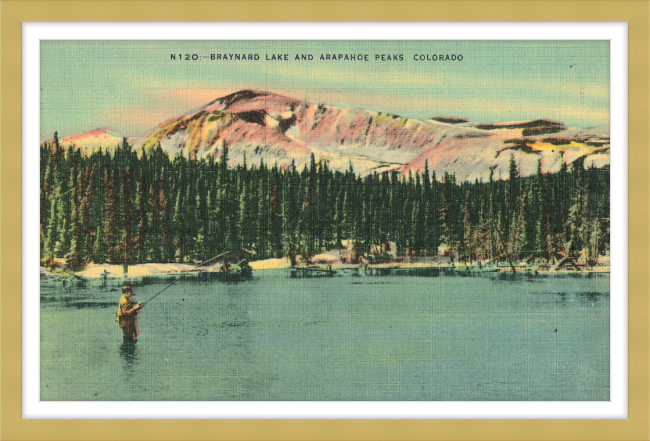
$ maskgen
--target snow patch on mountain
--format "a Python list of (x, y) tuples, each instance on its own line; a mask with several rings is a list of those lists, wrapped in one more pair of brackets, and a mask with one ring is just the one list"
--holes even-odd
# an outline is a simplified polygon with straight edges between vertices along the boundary
[[(345, 171), (352, 165), (359, 174), (396, 170), (405, 174), (423, 171), (426, 165), (440, 176), (445, 172), (456, 174), (459, 180), (488, 179), (491, 169), (496, 177), (507, 175), (511, 155), (515, 160), (523, 176), (534, 174), (541, 159), (543, 171), (557, 172), (562, 164), (584, 159), (587, 166), (605, 167), (609, 164), (609, 127), (584, 129), (566, 127), (562, 122), (546, 119), (484, 124), (452, 116), (436, 117), (422, 121), (397, 115), (365, 109), (310, 103), (265, 91), (246, 89), (217, 99), (203, 106), (159, 125), (142, 138), (131, 138), (135, 148), (149, 151), (159, 146), (173, 156), (179, 154), (197, 157), (219, 157), (225, 146), (229, 148), (230, 163), (267, 164), (285, 167), (294, 163), (298, 168), (308, 164), (312, 155), (319, 161), (326, 161), (333, 170)], [(100, 146), (111, 148), (121, 143), (121, 135), (109, 129), (97, 130), (63, 140), (89, 153)]]

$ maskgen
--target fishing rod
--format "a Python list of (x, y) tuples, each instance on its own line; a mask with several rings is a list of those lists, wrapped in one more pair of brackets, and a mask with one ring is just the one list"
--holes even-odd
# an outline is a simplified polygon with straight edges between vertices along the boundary
[(57, 195), (55, 193), (53, 196), (54, 199), (59, 198), (63, 196), (80, 187), (82, 186), (76, 186), (78, 187), (73, 187), (66, 191), (62, 193)]
[(180, 277), (176, 279), (169, 284), (167, 286), (144, 303), (148, 303), (165, 291), (174, 284), (185, 277), (187, 274), (187, 272), (191, 271), (203, 265), (212, 261), (229, 253), (231, 251), (227, 251), (225, 252), (220, 254), (206, 261), (202, 262), (189, 270), (184, 274)]
[(78, 185), (78, 186), (70, 188), (70, 189), (58, 195), (54, 195), (54, 198), (61, 197), (69, 193), (74, 190), (78, 189), (78, 188), (82, 187), (82, 185)]
[(60, 194), (59, 197), (60, 197), (72, 191), (77, 189), (78, 188), (82, 186), (80, 185), (76, 187), (73, 187), (65, 192)]

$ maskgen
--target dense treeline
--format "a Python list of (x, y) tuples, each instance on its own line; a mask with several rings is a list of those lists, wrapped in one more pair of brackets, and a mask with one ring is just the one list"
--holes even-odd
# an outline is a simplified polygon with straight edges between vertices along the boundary
[(457, 182), (455, 176), (445, 173), (440, 181), (429, 170), (404, 177), (397, 172), (359, 176), (351, 168), (345, 173), (331, 170), (325, 162), (311, 164), (303, 168), (268, 166), (228, 166), (228, 149), (224, 147), (218, 161), (213, 158), (197, 160), (179, 155), (171, 159), (160, 147), (139, 156), (125, 140), (112, 152), (98, 150), (86, 157), (77, 148), (63, 149), (55, 133), (54, 141), (41, 146), (41, 259), (64, 258), (72, 269), (88, 263), (200, 262), (229, 249), (235, 256), (265, 258), (299, 254), (309, 256), (326, 249), (340, 247), (343, 240), (355, 242), (355, 255), (386, 249), (389, 241), (396, 244), (398, 254), (437, 255), (440, 250), (457, 260), (533, 258), (548, 260), (565, 257), (591, 262), (609, 249), (609, 169), (586, 168), (580, 160), (554, 174), (543, 173), (541, 161), (536, 176), (521, 177), (512, 158), (508, 179), (485, 182)]

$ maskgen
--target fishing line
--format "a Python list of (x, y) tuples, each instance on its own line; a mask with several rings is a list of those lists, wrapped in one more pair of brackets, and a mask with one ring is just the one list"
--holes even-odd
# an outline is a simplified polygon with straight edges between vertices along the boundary
[(148, 300), (144, 303), (148, 303), (151, 301), (166, 290), (177, 282), (184, 278), (189, 272), (203, 265), (212, 261), (229, 253), (231, 251), (227, 251), (223, 253), (216, 256), (197, 265), (189, 270), (184, 274), (170, 283), (163, 289)]

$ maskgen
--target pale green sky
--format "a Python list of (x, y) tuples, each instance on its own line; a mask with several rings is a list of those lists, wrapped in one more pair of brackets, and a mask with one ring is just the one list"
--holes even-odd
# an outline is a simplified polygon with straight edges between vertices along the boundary
[[(41, 46), (41, 139), (50, 138), (56, 130), (63, 138), (107, 125), (126, 136), (140, 136), (164, 121), (226, 94), (245, 88), (266, 90), (313, 102), (360, 107), (421, 119), (437, 116), (455, 116), (486, 123), (541, 118), (560, 120), (571, 126), (586, 127), (609, 125), (609, 41), (42, 41)], [(171, 61), (171, 53), (208, 55), (228, 53), (259, 54), (260, 61)], [(320, 61), (320, 54), (367, 54), (370, 61)], [(415, 55), (462, 54), (463, 61), (413, 61)], [(375, 54), (402, 54), (404, 61), (375, 61)], [(289, 61), (265, 61), (266, 54), (289, 54)], [(295, 54), (313, 54), (314, 61), (294, 61)]]

